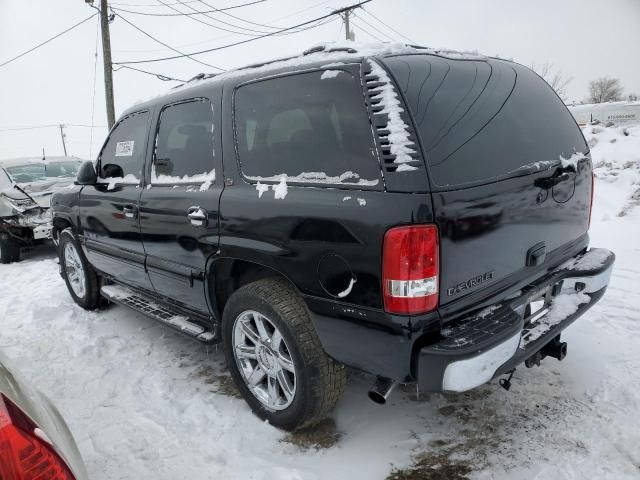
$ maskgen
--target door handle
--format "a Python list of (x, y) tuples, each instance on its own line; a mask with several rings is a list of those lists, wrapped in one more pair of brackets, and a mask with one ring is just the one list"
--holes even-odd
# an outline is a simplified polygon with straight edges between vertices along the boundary
[(208, 215), (206, 210), (201, 208), (198, 206), (193, 206), (188, 209), (187, 213), (187, 217), (192, 225), (197, 226), (206, 226), (208, 219)]
[(133, 219), (136, 215), (136, 207), (131, 205), (128, 205), (124, 206), (122, 211), (125, 218)]
[(576, 171), (573, 166), (569, 166), (565, 168), (558, 168), (551, 177), (547, 177), (539, 178), (534, 181), (535, 186), (544, 190), (547, 190), (564, 181), (568, 180), (576, 175)]

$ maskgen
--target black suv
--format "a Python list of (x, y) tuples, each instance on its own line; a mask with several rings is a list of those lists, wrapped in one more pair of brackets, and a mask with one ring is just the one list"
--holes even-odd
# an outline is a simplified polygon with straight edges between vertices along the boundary
[(369, 396), (382, 404), (395, 384), (416, 382), (422, 392), (463, 392), (513, 371), (518, 364), (537, 365), (547, 355), (561, 360), (567, 352), (559, 334), (604, 295), (615, 258), (607, 249), (587, 249), (593, 185), (589, 149), (574, 119), (550, 87), (532, 71), (511, 61), (410, 47), (383, 47), (378, 52), (323, 46), (296, 57), (211, 76), (201, 75), (163, 96), (129, 108), (112, 129), (95, 164), (85, 163), (78, 174), (77, 188), (54, 195), (54, 235), (58, 238), (61, 273), (76, 303), (91, 310), (105, 299), (130, 306), (206, 344), (222, 341), (231, 375), (254, 412), (278, 427), (292, 429), (318, 422), (333, 408), (345, 386), (344, 364), (378, 376)]

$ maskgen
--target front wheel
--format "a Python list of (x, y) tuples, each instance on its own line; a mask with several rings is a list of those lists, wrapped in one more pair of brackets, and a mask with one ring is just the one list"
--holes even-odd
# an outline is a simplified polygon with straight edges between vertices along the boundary
[(265, 279), (244, 286), (233, 294), (225, 307), (223, 318), (223, 337), (226, 360), (231, 374), (243, 397), (257, 415), (277, 427), (292, 430), (315, 424), (326, 417), (335, 405), (345, 386), (346, 377), (344, 368), (325, 354), (302, 299), (285, 281), (278, 279)]
[(100, 300), (98, 276), (95, 271), (87, 261), (77, 240), (68, 228), (59, 234), (58, 254), (61, 267), (61, 272), (70, 294), (76, 303), (87, 310), (91, 310), (97, 308)]

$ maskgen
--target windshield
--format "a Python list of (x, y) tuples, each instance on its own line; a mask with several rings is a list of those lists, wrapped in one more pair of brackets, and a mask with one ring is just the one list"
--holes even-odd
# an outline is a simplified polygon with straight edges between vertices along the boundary
[(47, 164), (32, 164), (20, 165), (6, 168), (8, 172), (13, 178), (16, 183), (27, 183), (58, 178), (72, 178), (76, 177), (78, 169), (81, 164), (81, 161), (68, 161), (66, 162), (58, 162)]
[(13, 184), (11, 180), (7, 174), (4, 169), (0, 168), (0, 191), (5, 190), (6, 190), (13, 187)]

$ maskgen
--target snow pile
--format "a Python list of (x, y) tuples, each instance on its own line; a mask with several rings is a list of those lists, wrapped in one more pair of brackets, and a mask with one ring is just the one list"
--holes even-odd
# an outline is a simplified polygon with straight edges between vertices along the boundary
[(595, 176), (600, 181), (595, 190), (595, 204), (599, 204), (600, 220), (606, 220), (615, 216), (625, 216), (635, 207), (640, 205), (640, 126), (628, 127), (615, 127), (587, 126), (582, 130), (591, 150)]
[(554, 298), (548, 313), (539, 319), (534, 326), (529, 329), (523, 336), (523, 340), (520, 347), (524, 349), (528, 344), (536, 340), (552, 328), (577, 311), (580, 305), (591, 302), (591, 297), (584, 293), (571, 293), (569, 294), (561, 294)]
[(414, 170), (417, 168), (408, 164), (417, 161), (411, 156), (416, 153), (414, 142), (410, 140), (410, 133), (409, 128), (400, 115), (405, 110), (401, 107), (401, 103), (397, 93), (387, 73), (379, 64), (372, 60), (368, 60), (372, 70), (372, 75), (376, 76), (383, 85), (374, 89), (376, 93), (372, 100), (380, 100), (383, 109), (375, 114), (380, 115), (385, 114), (388, 118), (386, 129), (390, 132), (387, 137), (390, 144), (390, 150), (392, 154), (396, 156), (394, 163), (399, 164), (397, 171), (403, 171)]

